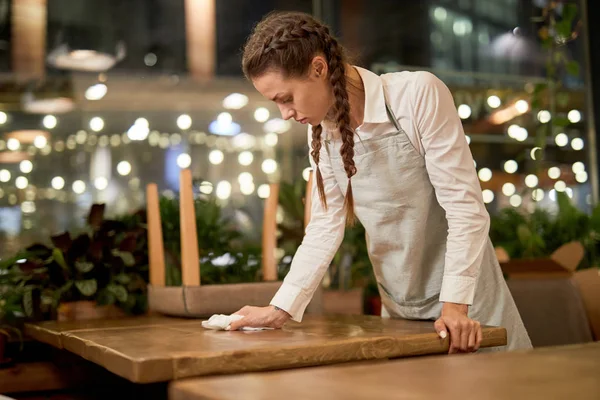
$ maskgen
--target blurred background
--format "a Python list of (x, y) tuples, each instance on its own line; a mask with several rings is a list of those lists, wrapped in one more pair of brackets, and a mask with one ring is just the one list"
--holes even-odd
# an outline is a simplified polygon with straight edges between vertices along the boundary
[(356, 64), (380, 73), (408, 70), (430, 70), (451, 88), (475, 160), (485, 200), (492, 214), (506, 207), (532, 211), (534, 207), (556, 208), (556, 192), (565, 192), (582, 211), (590, 211), (597, 197), (591, 84), (585, 79), (592, 74), (581, 3), (538, 0), (440, 0), (436, 1), (334, 0), (254, 1), (246, 0), (0, 0), (0, 256), (5, 256), (33, 242), (65, 230), (82, 227), (92, 203), (106, 203), (107, 214), (125, 214), (145, 206), (145, 185), (155, 181), (164, 197), (177, 194), (180, 168), (191, 168), (198, 192), (215, 195), (226, 209), (236, 210), (241, 223), (260, 225), (267, 182), (294, 182), (307, 177), (308, 163), (305, 126), (281, 120), (277, 108), (261, 97), (243, 77), (240, 69), (241, 48), (253, 25), (272, 9), (310, 12), (328, 23), (354, 57)]

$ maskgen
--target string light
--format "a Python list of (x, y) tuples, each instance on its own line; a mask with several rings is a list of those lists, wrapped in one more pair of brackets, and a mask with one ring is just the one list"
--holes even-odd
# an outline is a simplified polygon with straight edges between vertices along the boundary
[(270, 186), (267, 184), (261, 184), (258, 189), (257, 192), (259, 198), (265, 199), (269, 197), (270, 193)]
[(238, 156), (238, 161), (241, 165), (246, 166), (250, 165), (253, 161), (253, 154), (249, 151), (242, 151)]
[(484, 191), (483, 189), (482, 195), (484, 203), (488, 204), (492, 202), (494, 199), (494, 194), (491, 190), (487, 189), (485, 189)]

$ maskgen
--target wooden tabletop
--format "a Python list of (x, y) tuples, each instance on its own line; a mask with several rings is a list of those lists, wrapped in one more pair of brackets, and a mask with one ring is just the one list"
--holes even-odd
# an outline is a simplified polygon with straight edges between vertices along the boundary
[(169, 400), (224, 400), (243, 399), (247, 400), (344, 399), (491, 399), (544, 399), (600, 400), (600, 342), (581, 345), (538, 349), (531, 351), (425, 357), (416, 359), (357, 363), (353, 365), (343, 365), (227, 376), (183, 379), (169, 383)]
[[(448, 339), (441, 340), (435, 332), (431, 322), (383, 319), (373, 316), (306, 316), (302, 323), (289, 322), (282, 330), (252, 331), (215, 331), (203, 329), (200, 320), (159, 317), (144, 317), (104, 321), (60, 322), (52, 321), (26, 325), (26, 333), (37, 340), (71, 351), (131, 381), (140, 383), (157, 382), (187, 377), (217, 374), (248, 372), (320, 365), (352, 361), (367, 360), (447, 353), (449, 346)], [(506, 329), (486, 326), (483, 330), (483, 348), (506, 345)]]

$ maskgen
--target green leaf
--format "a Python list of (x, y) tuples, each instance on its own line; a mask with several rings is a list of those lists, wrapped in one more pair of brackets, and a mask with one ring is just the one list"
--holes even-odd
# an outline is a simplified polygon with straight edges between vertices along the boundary
[(127, 301), (128, 293), (125, 287), (121, 285), (115, 284), (110, 284), (108, 285), (107, 286), (107, 290), (115, 296), (119, 302), (123, 302)]
[(566, 63), (566, 70), (570, 75), (575, 76), (579, 76), (580, 68), (579, 62), (572, 60)]
[(57, 248), (54, 248), (52, 252), (53, 257), (56, 262), (64, 269), (68, 271), (69, 270), (68, 266), (65, 261), (63, 254), (61, 250)]
[(112, 253), (115, 256), (121, 258), (126, 266), (134, 266), (135, 264), (135, 259), (131, 252), (125, 252), (117, 250), (113, 250)]
[(564, 127), (568, 126), (570, 123), (570, 122), (567, 117), (561, 116), (557, 117), (556, 116), (553, 120), (555, 126)]
[(563, 9), (562, 16), (563, 22), (571, 24), (576, 16), (578, 11), (578, 8), (576, 4), (569, 3), (565, 3)]
[(556, 23), (555, 28), (558, 35), (563, 40), (568, 38), (572, 35), (571, 34), (572, 21), (565, 19), (561, 21)]
[(33, 289), (29, 288), (24, 292), (23, 297), (23, 309), (26, 315), (31, 317), (33, 314), (33, 301), (32, 290)]
[(114, 294), (105, 288), (104, 290), (100, 291), (96, 299), (98, 305), (110, 305), (115, 303), (116, 302), (116, 298)]
[(557, 104), (561, 107), (565, 107), (568, 105), (570, 97), (568, 93), (564, 92), (559, 92), (558, 94), (557, 92), (556, 98)]
[(69, 291), (73, 285), (74, 281), (71, 280), (66, 283), (58, 289), (52, 294), (52, 305), (54, 308), (58, 307), (58, 306), (63, 295)]
[(115, 279), (116, 281), (124, 285), (129, 283), (131, 279), (128, 275), (124, 273), (121, 273), (117, 275), (116, 274)]
[(75, 285), (81, 294), (87, 297), (89, 297), (95, 294), (97, 290), (97, 281), (94, 279), (89, 279), (87, 280), (81, 280), (75, 281)]
[(75, 264), (75, 266), (80, 272), (85, 273), (89, 272), (94, 268), (94, 264), (90, 262), (82, 261), (76, 261)]

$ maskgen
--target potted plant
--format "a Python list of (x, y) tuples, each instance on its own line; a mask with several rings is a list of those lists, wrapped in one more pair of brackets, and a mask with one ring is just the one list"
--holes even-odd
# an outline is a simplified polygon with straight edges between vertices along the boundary
[(138, 213), (119, 219), (104, 219), (104, 204), (94, 204), (88, 216), (86, 230), (73, 237), (67, 232), (51, 237), (52, 246), (39, 243), (33, 244), (14, 257), (3, 262), (0, 269), (11, 272), (13, 278), (11, 284), (19, 290), (25, 316), (36, 320), (52, 318), (65, 319), (84, 319), (142, 313), (146, 311), (147, 254), (145, 243), (145, 231)]

